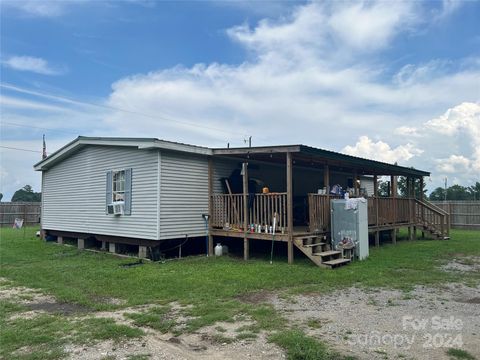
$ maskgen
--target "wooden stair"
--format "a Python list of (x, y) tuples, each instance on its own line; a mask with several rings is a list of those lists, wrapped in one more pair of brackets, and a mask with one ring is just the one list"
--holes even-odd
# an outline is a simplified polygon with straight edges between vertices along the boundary
[(333, 268), (348, 264), (351, 260), (342, 258), (342, 251), (329, 250), (329, 245), (324, 241), (323, 236), (310, 235), (306, 236), (300, 236), (294, 237), (293, 241), (296, 247), (301, 250), (304, 254), (318, 266), (322, 267)]
[(421, 201), (417, 199), (415, 201), (416, 208), (415, 212), (416, 216), (416, 222), (422, 231), (428, 233), (437, 239), (441, 239), (446, 240), (450, 239), (449, 233), (450, 225), (450, 214), (445, 211), (437, 206), (427, 201)]

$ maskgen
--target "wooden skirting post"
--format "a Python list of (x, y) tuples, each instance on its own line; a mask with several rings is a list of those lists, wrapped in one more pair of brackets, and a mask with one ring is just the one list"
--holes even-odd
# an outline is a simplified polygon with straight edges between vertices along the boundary
[(57, 243), (60, 244), (64, 244), (64, 241), (63, 236), (57, 236)]
[(208, 197), (209, 195), (208, 202), (208, 212), (209, 216), (208, 231), (208, 254), (209, 256), (213, 256), (214, 251), (213, 242), (212, 227), (213, 203), (212, 199), (213, 193), (213, 159), (211, 156), (208, 160)]
[(377, 231), (375, 231), (375, 246), (378, 247), (380, 246), (380, 233), (377, 229)]
[(248, 227), (248, 163), (244, 162), (242, 165), (243, 169), (243, 220), (244, 242), (244, 260), (249, 260), (249, 243), (247, 227)]
[(416, 226), (413, 226), (413, 240), (417, 240), (417, 230)]
[(109, 252), (112, 253), (116, 253), (116, 244), (112, 242), (109, 242)]
[(393, 229), (391, 232), (392, 244), (396, 244), (396, 241), (397, 233), (396, 229)]
[(287, 186), (287, 217), (288, 239), (288, 263), (292, 264), (294, 259), (293, 250), (293, 194), (292, 173), (293, 175), (292, 166), (293, 166), (292, 161), (292, 154), (289, 152), (287, 152), (286, 157), (286, 168), (287, 172), (286, 176)]
[(412, 239), (412, 226), (408, 226), (408, 240), (411, 241)]
[(77, 243), (78, 249), (84, 249), (85, 247), (85, 239), (78, 238)]

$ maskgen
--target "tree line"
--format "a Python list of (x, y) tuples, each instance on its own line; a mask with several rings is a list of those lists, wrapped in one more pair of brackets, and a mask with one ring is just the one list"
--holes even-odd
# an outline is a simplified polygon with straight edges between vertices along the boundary
[[(39, 192), (34, 192), (33, 189), (30, 185), (25, 185), (24, 187), (18, 190), (14, 193), (12, 197), (11, 202), (40, 202), (41, 200), (41, 193)], [(0, 202), (3, 198), (3, 195), (4, 194), (0, 193)]]
[[(441, 187), (438, 187), (431, 192), (429, 196), (427, 196), (427, 191), (425, 181), (423, 184), (423, 188), (420, 190), (420, 182), (415, 180), (415, 197), (419, 199), (421, 191), (423, 192), (424, 198), (432, 201), (447, 200), (480, 200), (480, 182), (477, 181), (473, 186), (464, 186), (456, 184), (451, 186), (446, 189)], [(399, 176), (397, 183), (397, 190), (400, 197), (407, 197), (407, 181), (406, 177)], [(390, 196), (390, 181), (379, 181), (379, 185), (378, 192), (379, 196)]]

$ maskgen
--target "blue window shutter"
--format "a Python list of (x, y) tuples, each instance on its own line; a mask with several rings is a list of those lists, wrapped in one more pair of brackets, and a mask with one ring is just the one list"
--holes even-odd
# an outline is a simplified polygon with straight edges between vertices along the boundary
[(111, 171), (107, 171), (106, 176), (106, 206), (105, 211), (107, 215), (108, 213), (108, 205), (112, 203), (113, 194), (112, 183), (113, 172)]
[(132, 190), (132, 168), (128, 168), (126, 169), (125, 170), (125, 183), (124, 210), (124, 214), (127, 215), (131, 215)]

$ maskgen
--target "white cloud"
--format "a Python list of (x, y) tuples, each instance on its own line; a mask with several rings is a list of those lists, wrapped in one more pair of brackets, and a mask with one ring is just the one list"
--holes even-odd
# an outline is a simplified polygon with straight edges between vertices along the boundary
[(444, 159), (439, 159), (436, 161), (438, 165), (437, 164), (437, 169), (442, 172), (447, 173), (456, 173), (468, 171), (470, 167), (471, 161), (467, 158), (463, 156), (456, 155), (452, 155), (448, 158)]
[(360, 51), (369, 51), (384, 47), (389, 45), (392, 38), (397, 35), (400, 29), (413, 25), (417, 20), (414, 4), (414, 2), (372, 2), (346, 3), (340, 2), (336, 3), (335, 11), (330, 17), (327, 24), (332, 28), (333, 35), (338, 37), (344, 44)]
[(394, 133), (398, 135), (413, 137), (417, 137), (421, 136), (415, 127), (404, 126), (400, 126), (394, 130)]
[(2, 65), (18, 71), (27, 71), (45, 75), (59, 75), (64, 73), (66, 69), (57, 69), (50, 66), (47, 61), (41, 58), (28, 56), (12, 56), (5, 60), (2, 60)]
[(343, 152), (350, 155), (366, 158), (389, 163), (396, 163), (401, 164), (409, 160), (413, 157), (421, 154), (423, 150), (416, 148), (411, 144), (409, 143), (392, 148), (386, 143), (382, 141), (373, 142), (371, 139), (366, 136), (361, 136), (354, 146), (347, 146), (342, 149)]
[(14, 8), (22, 12), (31, 16), (44, 17), (55, 17), (63, 15), (65, 11), (65, 7), (74, 0), (66, 1), (55, 1), (51, 0), (47, 1), (31, 0), (4, 0), (2, 4), (9, 7)]

